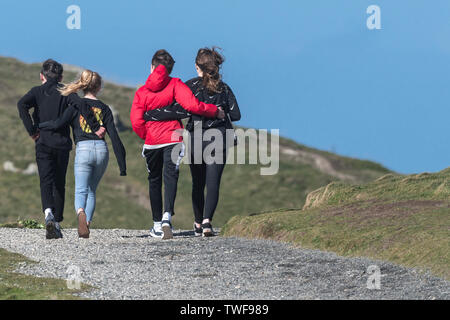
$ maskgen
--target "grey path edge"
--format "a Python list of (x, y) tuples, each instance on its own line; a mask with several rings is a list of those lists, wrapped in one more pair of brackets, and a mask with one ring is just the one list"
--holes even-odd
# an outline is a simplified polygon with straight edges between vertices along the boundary
[[(92, 229), (90, 239), (79, 239), (75, 229), (63, 229), (64, 238), (57, 240), (45, 240), (45, 230), (0, 228), (0, 247), (12, 252), (19, 253), (39, 263), (19, 265), (16, 272), (37, 276), (68, 279), (74, 267), (80, 270), (82, 282), (99, 288), (80, 294), (84, 297), (94, 299), (229, 299), (233, 300), (306, 299), (450, 299), (450, 282), (432, 275), (386, 262), (362, 258), (342, 257), (332, 253), (298, 248), (279, 242), (267, 240), (251, 240), (239, 238), (227, 238), (219, 236), (208, 238), (195, 237), (191, 231), (175, 231), (173, 240), (160, 240), (149, 237), (147, 230)], [(377, 266), (381, 270), (380, 289), (367, 289), (367, 282), (370, 275), (367, 270), (369, 266)]]

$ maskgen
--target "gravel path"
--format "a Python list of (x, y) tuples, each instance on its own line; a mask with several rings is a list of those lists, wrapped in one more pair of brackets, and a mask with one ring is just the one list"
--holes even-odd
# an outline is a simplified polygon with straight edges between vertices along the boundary
[[(388, 263), (362, 258), (344, 258), (331, 253), (294, 248), (282, 243), (272, 241), (217, 237), (209, 238), (195, 238), (192, 232), (177, 232), (173, 240), (162, 241), (148, 237), (148, 231), (130, 230), (92, 230), (90, 239), (78, 239), (75, 229), (64, 230), (64, 240), (45, 240), (45, 231), (40, 230), (0, 228), (0, 247), (24, 255), (40, 263), (20, 266), (18, 272), (40, 276), (66, 278), (69, 267), (76, 266), (81, 272), (82, 281), (98, 288), (82, 295), (93, 299), (390, 299), (450, 299), (450, 282)], [(370, 265), (377, 265), (381, 271), (380, 289), (367, 289), (367, 281), (370, 274), (366, 271)]]

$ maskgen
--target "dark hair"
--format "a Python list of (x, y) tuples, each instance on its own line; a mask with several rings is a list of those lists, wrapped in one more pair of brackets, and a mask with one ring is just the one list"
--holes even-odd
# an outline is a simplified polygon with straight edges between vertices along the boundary
[(164, 65), (166, 68), (169, 74), (172, 72), (173, 67), (175, 63), (175, 61), (172, 57), (166, 50), (162, 49), (157, 51), (156, 52), (152, 59), (152, 64), (155, 68), (160, 65)]
[(203, 86), (211, 92), (218, 93), (222, 91), (221, 79), (220, 68), (221, 64), (225, 61), (224, 57), (218, 52), (216, 51), (217, 47), (205, 48), (199, 49), (196, 59), (196, 63), (197, 65), (203, 73)]
[(54, 60), (50, 59), (48, 59), (43, 63), (42, 67), (41, 72), (45, 77), (48, 80), (53, 79), (51, 80), (61, 81), (62, 79), (63, 70), (63, 66), (59, 63)]

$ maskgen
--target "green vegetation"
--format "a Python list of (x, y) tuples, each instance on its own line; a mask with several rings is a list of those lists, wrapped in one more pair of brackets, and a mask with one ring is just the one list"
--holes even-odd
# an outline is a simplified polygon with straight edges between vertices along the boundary
[(437, 173), (425, 173), (416, 175), (402, 176), (389, 174), (370, 183), (361, 185), (347, 185), (340, 183), (332, 183), (309, 194), (303, 210), (293, 210), (277, 211), (246, 217), (234, 217), (221, 229), (224, 236), (242, 236), (252, 238), (274, 239), (284, 241), (307, 248), (332, 251), (345, 256), (363, 256), (390, 261), (407, 266), (429, 271), (450, 280), (450, 168)]
[(328, 205), (336, 205), (360, 200), (375, 199), (382, 199), (395, 201), (408, 200), (448, 200), (450, 197), (450, 167), (438, 173), (424, 173), (406, 176), (407, 177), (390, 174), (383, 176), (372, 182), (365, 185), (346, 185), (334, 182), (311, 193), (307, 197), (304, 209)]
[(67, 288), (66, 281), (60, 279), (42, 278), (20, 274), (13, 271), (19, 264), (32, 264), (34, 262), (18, 254), (9, 252), (0, 248), (0, 300), (71, 300), (80, 299), (76, 294), (90, 289), (89, 286), (82, 284), (80, 290), (72, 290)]
[(31, 219), (19, 219), (18, 221), (14, 223), (10, 223), (0, 224), (0, 227), (11, 228), (19, 228), (38, 229), (43, 229), (44, 227), (44, 225), (40, 223), (35, 220)]
[[(277, 209), (282, 207), (293, 208), (302, 208), (308, 193), (333, 181), (342, 181), (356, 183), (367, 182), (390, 172), (379, 164), (340, 156), (306, 147), (287, 139), (280, 138), (280, 169), (278, 175), (268, 176), (260, 176), (260, 165), (230, 165), (226, 167), (221, 186), (221, 197), (214, 221), (215, 226), (221, 226), (232, 216)], [(34, 144), (27, 134), (18, 115), (16, 104), (19, 98), (33, 86), (39, 85), (40, 64), (25, 64), (11, 58), (0, 58), (0, 134), (2, 138), (0, 145), (0, 223), (16, 221), (19, 217), (43, 221), (40, 205), (39, 182), (37, 175), (30, 176), (4, 171), (3, 166), (4, 161), (12, 161), (17, 169), (22, 170), (35, 161)], [(128, 177), (120, 177), (118, 167), (111, 149), (110, 163), (106, 174), (99, 187), (97, 208), (93, 228), (126, 228), (139, 229), (148, 228), (152, 222), (148, 194), (147, 170), (141, 154), (143, 142), (132, 132), (129, 118), (129, 114), (135, 89), (106, 83), (100, 97), (106, 103), (113, 106), (119, 114), (123, 129), (120, 134), (127, 151)], [(188, 165), (182, 165), (181, 169), (174, 222), (176, 228), (191, 228), (193, 219), (191, 200), (191, 179)], [(65, 218), (63, 227), (75, 227), (76, 221), (73, 206), (74, 189), (73, 166), (73, 152), (67, 175)], [(64, 82), (72, 81), (77, 74), (73, 72), (65, 71)], [(245, 106), (241, 106), (244, 117), (248, 117)]]

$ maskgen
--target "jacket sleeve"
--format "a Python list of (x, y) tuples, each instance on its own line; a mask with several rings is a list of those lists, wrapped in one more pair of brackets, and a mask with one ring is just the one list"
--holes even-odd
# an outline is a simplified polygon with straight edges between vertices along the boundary
[(185, 109), (189, 112), (210, 118), (216, 118), (218, 110), (217, 106), (210, 104), (206, 104), (200, 101), (195, 97), (190, 88), (179, 79), (176, 79), (177, 83), (176, 83), (174, 88), (175, 100)]
[(161, 108), (150, 110), (144, 113), (144, 121), (161, 121), (176, 120), (180, 120), (188, 117), (192, 115), (186, 110), (178, 103), (174, 101), (171, 105)]
[(119, 166), (120, 172), (120, 176), (127, 176), (126, 169), (126, 151), (122, 142), (120, 138), (114, 123), (114, 119), (111, 110), (108, 110), (105, 115), (104, 120), (106, 129), (112, 143), (114, 152)]
[(71, 105), (77, 110), (78, 110), (85, 120), (93, 132), (95, 132), (99, 130), (101, 126), (98, 121), (94, 113), (90, 107), (75, 93), (68, 95), (68, 100), (70, 105)]
[(32, 108), (36, 108), (37, 106), (36, 97), (34, 93), (35, 88), (33, 88), (20, 99), (17, 105), (19, 113), (20, 118), (21, 118), (26, 129), (29, 135), (32, 136), (37, 133), (37, 125), (33, 123), (33, 121), (30, 115), (29, 110)]
[(59, 118), (55, 120), (46, 121), (46, 122), (39, 123), (39, 128), (43, 130), (57, 130), (71, 123), (76, 116), (77, 116), (78, 112), (71, 104), (64, 112), (62, 116)]
[(139, 90), (138, 90), (135, 95), (132, 105), (130, 115), (130, 119), (132, 126), (133, 130), (141, 139), (145, 140), (147, 131), (145, 125), (146, 123), (143, 116), (146, 110), (146, 108), (144, 104), (145, 102), (141, 96)]
[(229, 114), (231, 121), (239, 121), (241, 118), (241, 113), (235, 96), (231, 89), (228, 85), (225, 85), (227, 97), (227, 110), (224, 110)]

